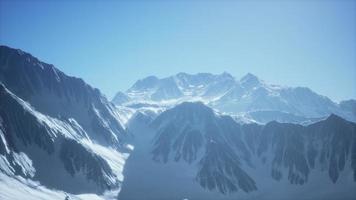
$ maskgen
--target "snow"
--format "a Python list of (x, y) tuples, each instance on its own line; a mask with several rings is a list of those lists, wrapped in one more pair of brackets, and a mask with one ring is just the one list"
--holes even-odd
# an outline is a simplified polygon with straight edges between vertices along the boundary
[[(121, 183), (124, 178), (123, 174), (123, 169), (125, 162), (129, 155), (129, 153), (122, 153), (112, 147), (107, 147), (97, 144), (89, 138), (87, 134), (84, 130), (74, 118), (65, 119), (61, 120), (48, 116), (37, 111), (29, 104), (6, 89), (6, 92), (22, 106), (25, 112), (27, 112), (34, 117), (38, 124), (38, 126), (42, 126), (47, 130), (46, 132), (53, 141), (60, 141), (63, 137), (77, 141), (80, 143), (90, 151), (101, 157), (106, 161), (113, 172), (112, 177), (106, 177), (113, 183), (119, 182), (118, 186), (100, 196), (95, 194), (83, 194), (76, 196), (69, 193), (70, 199), (116, 199), (121, 187)], [(14, 152), (9, 147), (2, 129), (0, 129), (0, 142), (4, 147), (6, 156), (4, 155), (0, 155), (0, 200), (15, 199), (65, 199), (67, 194), (63, 191), (53, 190), (45, 187), (39, 182), (28, 179), (15, 175), (15, 172), (21, 172), (27, 177), (33, 178), (35, 176), (36, 172), (35, 166), (33, 166), (32, 161), (24, 152)], [(126, 145), (128, 150), (132, 150), (134, 146)], [(94, 109), (99, 118), (100, 116), (100, 111)], [(10, 155), (12, 159), (8, 160), (8, 155)], [(101, 122), (106, 123), (106, 122), (103, 118)], [(0, 121), (0, 126), (2, 126), (2, 121)], [(37, 167), (40, 167), (37, 161)]]
[(22, 152), (18, 153), (14, 152), (8, 152), (8, 154), (11, 154), (13, 158), (13, 161), (12, 159), (10, 164), (8, 160), (5, 155), (0, 155), (0, 164), (1, 168), (0, 169), (0, 173), (2, 172), (8, 175), (13, 175), (15, 174), (15, 170), (12, 166), (11, 164), (16, 165), (18, 166), (17, 170), (21, 170), (21, 171), (25, 176), (32, 177), (34, 176), (36, 171), (32, 164), (32, 160), (24, 153)]
[(80, 198), (80, 199), (91, 200), (101, 200), (105, 199), (106, 200), (117, 200), (117, 197), (120, 191), (121, 190), (110, 190), (112, 191), (107, 191), (102, 195), (99, 196), (95, 194), (81, 194), (76, 196)]
[(124, 106), (116, 106), (115, 112), (115, 116), (117, 116), (122, 127), (126, 127), (126, 125), (129, 120), (133, 115), (135, 111), (134, 109)]
[[(325, 96), (319, 95), (307, 88), (281, 86), (267, 83), (256, 76), (249, 73), (239, 80), (233, 78), (230, 74), (224, 73), (219, 75), (215, 75), (207, 73), (202, 73), (193, 75), (184, 73), (180, 73), (167, 78), (157, 79), (158, 83), (151, 87), (145, 87), (144, 89), (136, 88), (130, 88), (127, 93), (131, 100), (124, 105), (129, 106), (132, 102), (139, 103), (146, 103), (155, 104), (164, 110), (168, 109), (183, 102), (201, 101), (210, 106), (217, 109), (222, 112), (227, 112), (234, 115), (240, 115), (247, 112), (253, 111), (272, 110), (291, 113), (291, 114), (307, 118), (325, 117), (332, 113), (335, 113), (351, 121), (356, 119), (356, 117), (349, 113), (340, 109), (338, 104), (332, 101)], [(166, 98), (163, 94), (158, 98), (152, 99), (151, 96), (159, 90), (169, 90), (170, 84), (165, 86), (164, 81), (168, 79), (172, 79), (177, 88), (183, 95), (176, 98)], [(235, 96), (232, 91), (235, 88), (241, 88), (241, 95)], [(250, 120), (241, 120), (241, 122), (248, 121), (255, 121), (261, 123), (266, 123), (257, 120), (250, 117)], [(276, 120), (273, 118), (265, 120), (270, 121)], [(212, 90), (208, 89), (215, 88)]]
[(128, 149), (131, 151), (135, 150), (134, 149), (134, 146), (130, 144), (127, 144), (126, 147)]
[(33, 177), (34, 176), (36, 171), (32, 164), (32, 161), (25, 153), (21, 152), (19, 153), (13, 153), (14, 158), (14, 162), (15, 162), (21, 167), (22, 173), (26, 175), (27, 176)]
[[(46, 200), (50, 199), (57, 200), (64, 200), (66, 196), (64, 192), (52, 190), (40, 185), (38, 182), (32, 181), (18, 176), (16, 177), (10, 177), (1, 173), (0, 174), (0, 199), (5, 200), (24, 200), (22, 199), (31, 200)], [(80, 199), (73, 196), (73, 199)]]
[(124, 181), (123, 170), (126, 159), (129, 157), (129, 153), (122, 153), (110, 147), (105, 147), (88, 140), (85, 139), (80, 141), (82, 144), (95, 153), (105, 159), (117, 177), (119, 181)]
[[(45, 115), (35, 110), (31, 105), (15, 95), (8, 90), (6, 88), (6, 90), (18, 103), (22, 105), (24, 109), (32, 115), (36, 117), (37, 121), (48, 128), (51, 137), (54, 138), (58, 136), (59, 134), (69, 138), (76, 139), (82, 138), (83, 137), (87, 137), (84, 130), (82, 128), (73, 118), (68, 119), (69, 123), (67, 123), (58, 119)], [(83, 135), (78, 135), (78, 132), (82, 134), (85, 134)]]
[[(4, 134), (0, 128), (0, 137), (1, 141), (0, 141), (3, 145), (4, 143), (6, 153), (9, 153), (10, 151), (8, 147), (8, 145), (5, 138)], [(0, 125), (1, 127), (2, 123), (0, 120)], [(0, 119), (1, 121), (1, 117)]]
[(0, 173), (1, 175), (1, 171), (4, 173), (8, 174), (12, 174), (14, 173), (14, 169), (13, 169), (8, 161), (5, 156), (1, 155), (0, 156), (0, 167), (1, 165)]
[(38, 182), (23, 178), (19, 176), (8, 176), (4, 174), (0, 173), (0, 199), (3, 200), (50, 200), (48, 199), (55, 200), (64, 200), (68, 196), (72, 200), (112, 200), (116, 199), (118, 192), (117, 190), (104, 193), (103, 195), (89, 194), (84, 194), (76, 195), (67, 193), (62, 191), (50, 189), (42, 185)]
[[(237, 192), (226, 195), (222, 195), (215, 191), (203, 190), (196, 181), (198, 166), (194, 162), (190, 165), (180, 161), (175, 162), (171, 151), (168, 150), (169, 156), (168, 163), (152, 162), (152, 146), (156, 141), (151, 139), (160, 134), (161, 130), (170, 123), (177, 125), (174, 130), (170, 129), (170, 134), (166, 137), (171, 137), (171, 144), (174, 144), (174, 140), (182, 131), (189, 124), (192, 129), (197, 129), (202, 132), (206, 131), (201, 126), (204, 121), (204, 116), (197, 117), (198, 110), (188, 109), (192, 114), (189, 119), (185, 118), (178, 121), (179, 112), (186, 113), (184, 109), (177, 110), (178, 106), (176, 106), (174, 112), (166, 111), (170, 114), (160, 116), (156, 119), (159, 123), (154, 130), (144, 125), (136, 125), (133, 123), (131, 129), (134, 135), (141, 136), (136, 138), (135, 145), (135, 149), (127, 161), (127, 165), (130, 170), (127, 170), (125, 180), (121, 194), (123, 198), (134, 199), (157, 199), (157, 197), (164, 199), (181, 199), (185, 198), (194, 199), (244, 199), (248, 200), (257, 199), (266, 199), (270, 200), (275, 199), (300, 199), (300, 194), (304, 194), (302, 199), (350, 199), (356, 194), (352, 171), (349, 167), (341, 172), (340, 178), (336, 185), (331, 181), (328, 175), (328, 171), (322, 171), (318, 166), (310, 172), (307, 183), (300, 185), (291, 184), (288, 178), (289, 169), (282, 165), (278, 166), (272, 164), (276, 156), (275, 153), (276, 150), (271, 143), (268, 149), (264, 151), (261, 156), (257, 156), (257, 153), (251, 151), (251, 162), (245, 162), (241, 161), (241, 168), (245, 171), (256, 181), (257, 187), (257, 191), (246, 193), (240, 190)], [(283, 180), (277, 181), (271, 177), (271, 170), (277, 166), (283, 172)], [(297, 170), (292, 165), (291, 169), (294, 175), (299, 175), (302, 179), (307, 179), (306, 175)], [(207, 142), (222, 144), (222, 140), (210, 139)], [(223, 117), (220, 113), (214, 112), (215, 117)], [(241, 158), (240, 153), (233, 151)], [(158, 190), (155, 188), (164, 188), (164, 190)], [(227, 178), (231, 175), (224, 174)], [(246, 140), (241, 141), (246, 144)], [(196, 158), (201, 158), (199, 154)], [(346, 166), (350, 166), (349, 162)]]

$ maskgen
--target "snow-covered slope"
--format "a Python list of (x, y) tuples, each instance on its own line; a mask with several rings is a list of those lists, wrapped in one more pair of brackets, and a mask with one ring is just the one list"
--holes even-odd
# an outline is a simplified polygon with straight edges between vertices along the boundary
[(144, 103), (164, 105), (166, 109), (185, 101), (201, 101), (218, 110), (229, 114), (241, 116), (247, 116), (253, 121), (264, 123), (275, 120), (282, 122), (302, 123), (307, 121), (325, 117), (333, 113), (352, 121), (356, 121), (356, 117), (355, 113), (350, 111), (348, 106), (344, 106), (336, 103), (324, 96), (317, 94), (308, 88), (302, 87), (284, 87), (267, 83), (252, 74), (248, 74), (238, 80), (227, 73), (216, 75), (205, 73), (201, 73), (193, 75), (182, 73), (172, 76), (160, 79), (154, 76), (151, 76), (138, 81), (124, 94), (120, 92), (118, 94), (119, 98), (125, 97), (125, 102), (119, 101), (128, 107), (133, 104)]
[(265, 125), (251, 124), (238, 124), (231, 117), (219, 114), (201, 103), (183, 103), (162, 113), (151, 123), (140, 118), (131, 120), (129, 127), (136, 139), (134, 151), (128, 160), (124, 172), (126, 178), (121, 195), (124, 199), (181, 199), (234, 199), (238, 198), (247, 199), (282, 199), (295, 197), (295, 199), (351, 199), (355, 196), (356, 176), (356, 124), (347, 121), (335, 115), (331, 115), (326, 119), (307, 126), (286, 123), (270, 122)]
[(44, 63), (31, 55), (20, 50), (12, 49), (5, 46), (0, 46), (0, 81), (12, 92), (19, 97), (33, 106), (37, 111), (55, 118), (64, 119), (72, 118), (76, 120), (88, 134), (102, 144), (120, 144), (120, 139), (124, 137), (125, 132), (117, 119), (117, 113), (115, 107), (96, 89), (85, 83), (82, 79), (68, 76), (57, 69), (52, 65)]
[(126, 132), (121, 125), (120, 113), (98, 90), (91, 87), (80, 79), (67, 76), (52, 66), (41, 62), (30, 55), (21, 51), (1, 46), (0, 51), (0, 169), (0, 199), (23, 199), (24, 195), (28, 199), (49, 199), (48, 196), (53, 195), (52, 199), (64, 199), (67, 195), (74, 199), (90, 199), (115, 198), (120, 190), (124, 178), (122, 173), (124, 165), (130, 151), (126, 142)]

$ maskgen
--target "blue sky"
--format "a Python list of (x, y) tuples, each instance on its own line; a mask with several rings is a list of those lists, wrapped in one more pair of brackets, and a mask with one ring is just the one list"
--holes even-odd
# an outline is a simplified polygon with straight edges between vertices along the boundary
[(238, 78), (250, 72), (271, 83), (293, 86), (306, 86), (321, 94), (328, 96), (337, 101), (344, 99), (356, 98), (356, 1), (346, 0), (282, 1), (284, 0), (264, 1), (158, 1), (92, 1), (20, 1), (0, 0), (0, 43), (29, 52), (43, 61), (53, 64), (69, 75), (80, 77), (99, 89), (110, 98), (119, 90), (126, 90), (138, 79), (151, 75), (162, 77), (181, 72), (195, 73), (202, 72), (221, 73), (225, 71)]

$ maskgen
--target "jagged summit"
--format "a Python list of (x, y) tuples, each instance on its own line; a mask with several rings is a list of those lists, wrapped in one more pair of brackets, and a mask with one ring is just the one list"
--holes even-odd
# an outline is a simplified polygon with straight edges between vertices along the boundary
[(250, 89), (257, 86), (261, 84), (261, 80), (256, 76), (250, 73), (248, 73), (240, 79), (240, 82), (243, 87)]
[(345, 120), (343, 118), (333, 113), (331, 114), (330, 114), (328, 118), (325, 120)]
[(240, 80), (241, 82), (250, 81), (258, 81), (259, 79), (257, 76), (251, 73), (247, 73), (247, 74), (243, 76)]
[(149, 76), (147, 77), (139, 80), (127, 91), (130, 92), (128, 91), (139, 90), (144, 90), (156, 87), (156, 86), (159, 81), (159, 79), (155, 76)]
[(184, 102), (168, 110), (157, 117), (153, 123), (154, 126), (162, 123), (162, 121), (173, 120), (178, 124), (181, 123), (181, 125), (190, 124), (193, 126), (198, 126), (209, 122), (205, 120), (209, 120), (214, 117), (215, 113), (212, 109), (203, 103), (201, 102)]
[(40, 61), (35, 57), (33, 56), (29, 53), (25, 52), (20, 49), (11, 48), (11, 47), (4, 45), (0, 45), (0, 50), (1, 54), (8, 54), (15, 53), (21, 56), (25, 56), (30, 57), (35, 60), (38, 61)]
[(230, 74), (226, 72), (219, 74), (204, 73), (190, 74), (182, 72), (175, 75), (164, 78), (159, 78), (150, 76), (137, 82), (130, 88), (126, 94), (130, 99), (126, 104), (141, 102), (148, 102), (166, 106), (173, 106), (185, 101), (201, 101), (217, 110), (231, 114), (240, 116), (244, 115), (248, 121), (256, 121), (262, 123), (274, 120), (280, 120), (284, 122), (294, 122), (303, 123), (306, 121), (314, 121), (318, 118), (324, 118), (334, 113), (352, 121), (356, 121), (356, 104), (352, 101), (348, 101), (337, 104), (325, 96), (318, 94), (306, 87), (288, 87), (269, 84), (262, 80), (254, 74), (248, 73), (240, 79), (236, 79)]
[[(341, 172), (347, 169), (349, 173), (356, 174), (355, 165), (347, 162), (355, 153), (347, 153), (353, 147), (356, 124), (347, 121), (333, 114), (328, 118), (307, 126), (296, 124), (273, 121), (265, 125), (251, 124), (242, 125), (237, 123), (228, 116), (216, 115), (212, 109), (200, 102), (186, 102), (169, 109), (158, 116), (151, 124), (156, 131), (152, 144), (150, 156), (154, 162), (169, 163), (169, 167), (177, 163), (189, 163), (190, 167), (196, 170), (195, 179), (200, 186), (208, 190), (216, 190), (224, 194), (233, 193), (237, 191), (253, 192), (262, 190), (269, 178), (271, 185), (280, 182), (285, 185), (306, 185), (310, 182), (319, 183), (320, 176), (324, 177), (324, 182), (332, 187), (342, 179)], [(260, 175), (268, 178), (261, 180)]]
[(197, 101), (195, 102), (184, 102), (174, 107), (173, 110), (181, 110), (194, 112), (197, 111), (202, 111), (206, 113), (213, 113), (213, 110), (202, 102), (201, 101)]
[(71, 77), (56, 68), (52, 65), (42, 62), (28, 53), (17, 53), (20, 51), (8, 47), (2, 46), (0, 49), (0, 81), (12, 92), (17, 96), (26, 101), (38, 111), (52, 117), (69, 118), (73, 118), (92, 136), (96, 135), (99, 142), (107, 144), (119, 144), (126, 133), (120, 123), (116, 118), (117, 114), (114, 110), (114, 105), (105, 98), (98, 89), (92, 87), (79, 78)]

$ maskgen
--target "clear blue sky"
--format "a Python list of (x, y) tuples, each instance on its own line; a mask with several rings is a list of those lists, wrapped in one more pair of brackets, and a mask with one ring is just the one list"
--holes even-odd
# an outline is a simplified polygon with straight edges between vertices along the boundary
[(216, 1), (212, 0), (188, 1), (102, 1), (106, 3), (95, 1), (65, 1), (57, 2), (0, 0), (0, 43), (27, 51), (44, 61), (53, 64), (67, 74), (80, 77), (99, 89), (110, 98), (119, 90), (126, 90), (138, 79), (151, 75), (162, 77), (181, 72), (195, 73), (200, 72), (220, 73), (226, 71), (238, 78), (250, 72), (271, 83), (293, 86), (306, 86), (321, 94), (328, 96), (337, 101), (343, 99), (356, 98), (356, 1), (344, 0), (285, 1), (281, 0), (267, 1)]

